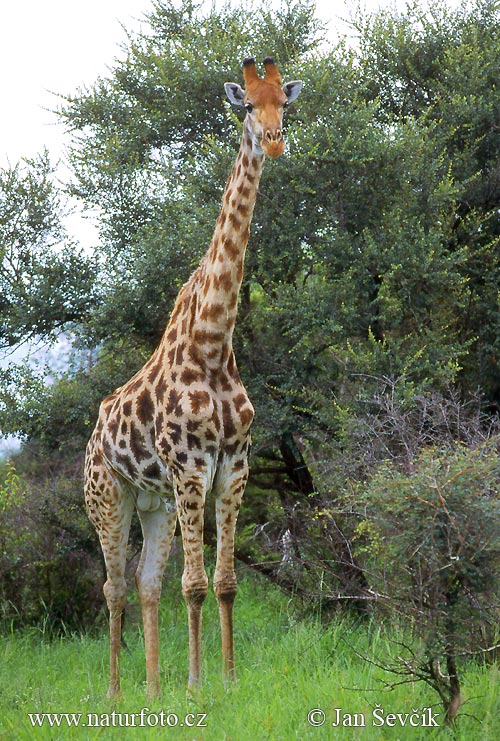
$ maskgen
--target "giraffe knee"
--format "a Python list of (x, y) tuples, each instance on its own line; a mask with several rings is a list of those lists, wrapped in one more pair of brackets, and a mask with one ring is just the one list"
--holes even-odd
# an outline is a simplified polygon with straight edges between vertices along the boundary
[(136, 573), (135, 578), (141, 604), (142, 606), (150, 604), (154, 605), (159, 603), (161, 594), (161, 579), (155, 578), (150, 578), (146, 577), (138, 570)]
[(188, 605), (202, 605), (205, 600), (208, 593), (208, 579), (206, 574), (195, 579), (189, 579), (183, 576), (183, 581), (182, 586), (184, 598)]
[(214, 590), (218, 600), (226, 602), (234, 601), (237, 591), (237, 581), (235, 571), (218, 574), (216, 572), (214, 579)]

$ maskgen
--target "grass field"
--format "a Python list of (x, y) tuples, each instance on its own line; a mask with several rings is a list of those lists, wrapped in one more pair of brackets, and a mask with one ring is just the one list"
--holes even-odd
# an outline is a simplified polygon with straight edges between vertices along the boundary
[[(122, 698), (116, 703), (106, 699), (108, 663), (108, 637), (73, 637), (49, 640), (42, 630), (0, 637), (2, 669), (0, 677), (0, 738), (16, 741), (27, 739), (126, 739), (159, 738), (223, 741), (269, 741), (300, 739), (413, 739), (428, 738), (497, 741), (500, 731), (499, 668), (493, 665), (482, 667), (471, 665), (463, 675), (464, 694), (467, 700), (455, 730), (429, 727), (431, 715), (442, 723), (442, 711), (433, 692), (422, 684), (407, 684), (387, 692), (381, 680), (389, 678), (379, 669), (357, 657), (355, 651), (382, 654), (385, 641), (377, 630), (342, 620), (326, 627), (317, 618), (298, 620), (288, 600), (275, 589), (251, 576), (242, 581), (236, 605), (236, 635), (238, 683), (226, 689), (221, 677), (218, 617), (214, 596), (209, 594), (204, 611), (204, 686), (193, 699), (186, 696), (187, 658), (187, 634), (185, 609), (178, 585), (171, 586), (161, 602), (162, 698), (153, 702), (146, 702), (143, 646), (134, 605), (129, 616), (122, 662)], [(50, 719), (59, 725), (50, 726), (49, 718), (39, 717), (40, 726), (32, 727), (29, 713), (76, 714)], [(389, 713), (411, 714), (421, 724), (413, 728), (391, 719)], [(308, 712), (317, 708), (324, 713), (325, 724), (312, 727), (307, 720)], [(324, 718), (317, 712), (312, 719), (319, 724)], [(339, 713), (340, 725), (332, 727)], [(373, 716), (377, 704), (381, 706)]]

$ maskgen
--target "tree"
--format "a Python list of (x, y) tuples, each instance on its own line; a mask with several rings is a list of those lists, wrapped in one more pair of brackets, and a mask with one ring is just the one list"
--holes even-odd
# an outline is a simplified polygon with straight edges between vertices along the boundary
[[(463, 281), (461, 308), (454, 313), (463, 343), (467, 338), (471, 345), (459, 362), (463, 381), (472, 389), (477, 382), (493, 401), (498, 402), (497, 344), (498, 340), (499, 224), (498, 206), (499, 184), (497, 163), (500, 156), (496, 91), (499, 70), (498, 47), (499, 4), (490, 0), (479, 0), (471, 5), (464, 3), (458, 8), (437, 1), (426, 10), (416, 5), (403, 16), (386, 11), (359, 19), (357, 26), (361, 37), (363, 66), (370, 83), (372, 100), (378, 102), (381, 121), (391, 127), (396, 121), (413, 130), (427, 130), (435, 148), (433, 156), (429, 150), (426, 158), (428, 169), (418, 181), (409, 180), (414, 192), (427, 198), (427, 204), (420, 198), (421, 212), (433, 217), (432, 230), (441, 229), (448, 223), (448, 233), (443, 233), (441, 243), (449, 262), (453, 262)], [(441, 170), (442, 180), (433, 190), (420, 186), (432, 181), (432, 173)], [(435, 209), (444, 199), (450, 204), (441, 215)]]
[(54, 172), (49, 161), (48, 152), (44, 153), (32, 160), (27, 160), (12, 168), (0, 169), (0, 348), (4, 349), (33, 339), (38, 336), (53, 338), (57, 332), (71, 324), (84, 321), (91, 307), (95, 267), (90, 259), (67, 240), (62, 223), (63, 213), (60, 194), (54, 182)]
[(500, 565), (499, 494), (498, 438), (492, 438), (484, 445), (473, 450), (458, 446), (448, 450), (428, 449), (421, 454), (408, 472), (382, 466), (368, 487), (364, 501), (366, 517), (360, 520), (358, 530), (363, 536), (366, 565), (374, 591), (385, 596), (378, 604), (377, 611), (395, 621), (402, 615), (410, 618), (413, 635), (419, 639), (418, 647), (398, 646), (398, 660), (393, 662), (390, 670), (407, 677), (407, 681), (424, 680), (438, 692), (444, 707), (446, 722), (453, 723), (461, 704), (460, 662), (464, 659), (493, 649), (498, 605), (498, 570)]

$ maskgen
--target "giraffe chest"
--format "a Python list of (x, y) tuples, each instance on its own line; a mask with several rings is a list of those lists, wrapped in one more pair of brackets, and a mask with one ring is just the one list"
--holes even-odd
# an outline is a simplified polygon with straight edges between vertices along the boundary
[(179, 463), (186, 464), (194, 460), (198, 466), (203, 459), (217, 459), (220, 452), (240, 449), (247, 443), (254, 414), (254, 410), (242, 385), (238, 385), (236, 392), (232, 389), (214, 391), (209, 385), (202, 383), (186, 388), (171, 388), (163, 406), (158, 408), (155, 424), (156, 444), (164, 458), (174, 465)]
[(240, 381), (235, 387), (214, 390), (209, 384), (198, 382), (181, 386), (160, 384), (156, 386), (141, 385), (133, 394), (125, 387), (108, 400), (101, 410), (102, 431), (101, 436), (104, 455), (113, 469), (142, 489), (161, 492), (170, 487), (173, 473), (192, 468), (211, 477), (221, 452), (236, 455), (247, 450), (254, 410)]

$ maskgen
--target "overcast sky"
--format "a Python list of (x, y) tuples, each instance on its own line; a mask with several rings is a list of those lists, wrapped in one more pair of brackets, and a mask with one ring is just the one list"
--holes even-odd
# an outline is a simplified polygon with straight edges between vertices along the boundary
[(52, 93), (70, 93), (93, 82), (99, 74), (105, 74), (107, 65), (111, 65), (125, 34), (120, 24), (138, 27), (138, 20), (150, 6), (149, 0), (87, 0), (83, 2), (71, 2), (67, 0), (23, 0), (19, 2), (4, 2), (0, 14), (0, 82), (1, 86), (0, 145), (0, 165), (4, 167), (7, 159), (13, 164), (23, 156), (32, 156), (45, 146), (59, 153), (62, 132), (55, 115), (48, 110), (57, 107), (57, 99)]

